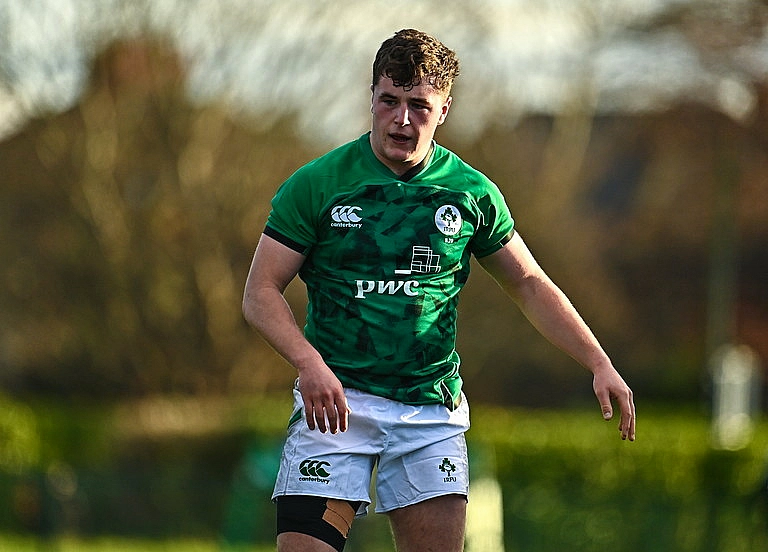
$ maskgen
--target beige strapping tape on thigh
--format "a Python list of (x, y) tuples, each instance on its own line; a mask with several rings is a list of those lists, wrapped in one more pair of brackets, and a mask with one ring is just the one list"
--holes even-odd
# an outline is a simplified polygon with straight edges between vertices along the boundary
[(338, 530), (346, 539), (355, 516), (355, 511), (350, 504), (346, 501), (334, 499), (328, 499), (326, 503), (326, 510), (323, 515), (322, 519)]

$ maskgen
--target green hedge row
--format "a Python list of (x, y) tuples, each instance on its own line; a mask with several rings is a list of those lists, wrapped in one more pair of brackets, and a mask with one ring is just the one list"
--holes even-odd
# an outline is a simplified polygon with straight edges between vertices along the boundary
[[(727, 552), (768, 550), (768, 511), (765, 485), (768, 462), (768, 423), (763, 420), (756, 424), (750, 446), (738, 451), (715, 450), (711, 445), (708, 416), (695, 412), (653, 412), (640, 415), (636, 443), (620, 441), (615, 422), (603, 422), (597, 407), (589, 411), (508, 410), (473, 405), (473, 425), (468, 435), (472, 464), (472, 478), (495, 477), (503, 497), (503, 538), (507, 551), (590, 551), (606, 548), (625, 551)], [(183, 423), (195, 408), (170, 401), (141, 412), (123, 407), (74, 404), (22, 405), (0, 397), (0, 502), (13, 505), (0, 516), (0, 530), (46, 534), (69, 533), (166, 537), (189, 536), (259, 543), (272, 541), (273, 513), (268, 499), (289, 405), (280, 399), (227, 400), (213, 407), (203, 405), (205, 426), (196, 431)], [(379, 515), (357, 522), (347, 550), (354, 552), (390, 549), (385, 523)]]
[(768, 509), (766, 505), (766, 469), (768, 465), (768, 426), (763, 422), (757, 425), (750, 446), (738, 451), (715, 450), (711, 445), (708, 417), (697, 413), (682, 414), (660, 413), (641, 415), (638, 421), (638, 440), (633, 443), (620, 441), (615, 422), (602, 422), (597, 409), (593, 412), (541, 412), (476, 409), (469, 442), (493, 459), (494, 471), (503, 490), (505, 542), (509, 551), (569, 550), (573, 552), (606, 549), (634, 551), (721, 552), (768, 550)]

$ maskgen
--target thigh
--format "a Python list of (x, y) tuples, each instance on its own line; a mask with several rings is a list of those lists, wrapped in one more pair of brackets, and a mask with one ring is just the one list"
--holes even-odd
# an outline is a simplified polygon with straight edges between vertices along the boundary
[(466, 516), (466, 497), (459, 495), (446, 495), (427, 500), (416, 504), (394, 510), (388, 513), (398, 552), (422, 552), (426, 550), (433, 550), (443, 552), (459, 552), (463, 551)]
[[(370, 420), (362, 419), (356, 415), (350, 416), (350, 425), (348, 431), (336, 434), (322, 433), (318, 430), (310, 430), (302, 416), (292, 416), (293, 421), (289, 427), (273, 494), (273, 499), (282, 495), (297, 495), (316, 496), (362, 502), (359, 514), (364, 512), (371, 500), (369, 492), (372, 473), (378, 454), (377, 444), (380, 432)], [(294, 414), (300, 413), (303, 405), (300, 395), (296, 392)]]
[(468, 407), (465, 402), (460, 409), (450, 413), (441, 405), (430, 405), (402, 415), (390, 436), (390, 444), (380, 457), (376, 482), (376, 512), (386, 512), (445, 495), (468, 495), (469, 475), (466, 441), (464, 433), (469, 426)]
[(292, 532), (288, 532), (277, 535), (277, 548), (278, 552), (336, 552), (336, 548), (314, 537), (308, 535)]

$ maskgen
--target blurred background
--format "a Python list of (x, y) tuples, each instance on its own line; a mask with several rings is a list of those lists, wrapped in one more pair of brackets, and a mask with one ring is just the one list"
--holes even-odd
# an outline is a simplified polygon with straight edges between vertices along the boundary
[[(271, 550), (274, 520), (269, 498), (295, 373), (244, 322), (239, 309), (245, 277), (277, 186), (303, 163), (368, 131), (372, 56), (382, 41), (401, 28), (414, 27), (434, 34), (458, 53), (462, 66), (449, 119), (436, 138), (494, 180), (506, 196), (519, 230), (545, 269), (572, 299), (634, 390), (639, 414), (637, 443), (620, 443), (613, 424), (602, 423), (587, 373), (540, 337), (480, 269), (474, 270), (460, 306), (459, 352), (474, 419), (469, 438), (478, 493), (470, 503), (469, 551), (616, 550), (734, 551), (768, 549), (766, 384), (768, 351), (768, 3), (764, 0), (497, 0), (454, 1), (230, 0), (0, 0), (0, 503), (0, 550)], [(347, 550), (391, 550), (385, 523), (376, 516), (358, 522)], [(300, 319), (306, 298), (300, 281), (287, 290)]]

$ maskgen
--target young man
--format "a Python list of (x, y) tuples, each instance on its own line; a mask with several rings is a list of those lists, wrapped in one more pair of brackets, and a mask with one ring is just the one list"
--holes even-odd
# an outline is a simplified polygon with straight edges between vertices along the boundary
[[(455, 53), (427, 34), (405, 29), (383, 43), (372, 66), (372, 131), (300, 168), (276, 193), (269, 219), (255, 253), (245, 289), (243, 308), (245, 317), (298, 372), (293, 413), (274, 492), (278, 515), (278, 551), (342, 551), (354, 516), (366, 512), (373, 469), (377, 467), (377, 511), (388, 513), (398, 551), (463, 550), (468, 471), (464, 434), (469, 426), (468, 404), (462, 394), (455, 340), (457, 295), (469, 276), (470, 258), (473, 254), (543, 335), (593, 373), (593, 387), (605, 419), (612, 418), (612, 399), (619, 405), (621, 438), (635, 440), (635, 412), (632, 394), (593, 335), (567, 299), (539, 267), (517, 232), (501, 193), (488, 178), (433, 141), (436, 128), (444, 122), (451, 106), (450, 90), (459, 68)], [(302, 333), (282, 295), (287, 285), (298, 274), (306, 284), (309, 301), (307, 323)]]

